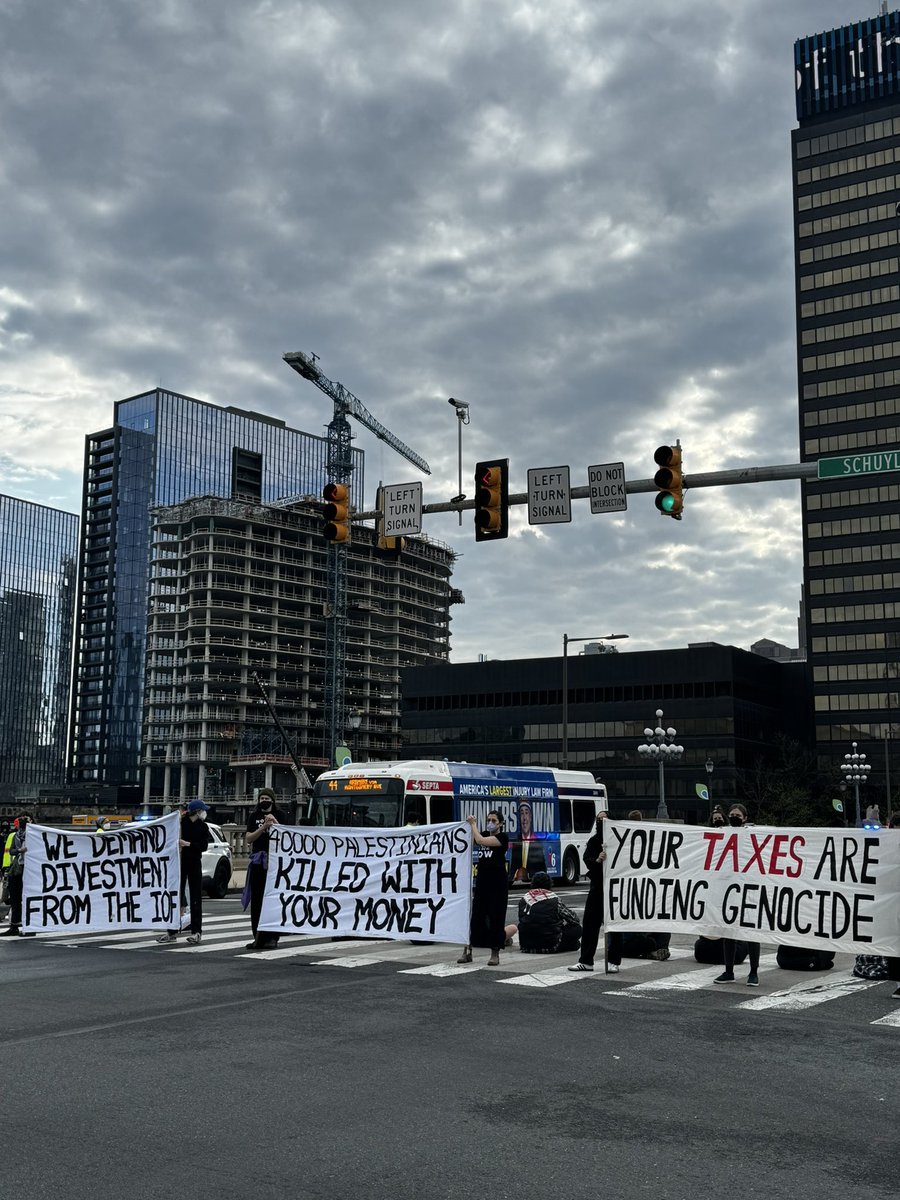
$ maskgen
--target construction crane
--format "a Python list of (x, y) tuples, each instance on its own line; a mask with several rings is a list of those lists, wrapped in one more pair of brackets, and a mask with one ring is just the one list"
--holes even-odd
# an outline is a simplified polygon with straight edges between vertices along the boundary
[[(327, 454), (326, 467), (329, 481), (349, 486), (353, 468), (351, 427), (347, 417), (351, 415), (399, 454), (426, 474), (431, 474), (428, 463), (375, 419), (361, 401), (340, 383), (328, 379), (319, 368), (317, 355), (297, 351), (285, 353), (282, 358), (289, 366), (331, 398), (334, 404), (333, 417), (327, 427)], [(347, 543), (330, 543), (328, 553), (326, 620), (326, 643), (325, 702), (326, 724), (325, 750), (329, 763), (334, 764), (337, 746), (345, 731), (346, 712), (345, 681), (347, 605)]]

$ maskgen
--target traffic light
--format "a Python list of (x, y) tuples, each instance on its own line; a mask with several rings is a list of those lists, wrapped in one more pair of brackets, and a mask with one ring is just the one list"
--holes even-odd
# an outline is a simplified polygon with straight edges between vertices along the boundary
[(399, 559), (406, 545), (406, 539), (400, 536), (384, 538), (386, 537), (379, 536), (376, 545), (376, 553), (379, 557), (395, 561)]
[(346, 484), (333, 482), (323, 487), (323, 497), (326, 502), (323, 511), (324, 522), (321, 534), (327, 542), (340, 544), (350, 543), (349, 492)]
[(508, 537), (508, 459), (477, 462), (475, 470), (475, 531), (476, 541), (504, 539)]
[(664, 445), (657, 448), (654, 455), (654, 460), (660, 469), (655, 473), (654, 484), (660, 490), (656, 497), (655, 504), (661, 514), (680, 520), (683, 508), (682, 452), (679, 443), (673, 447)]
[(385, 537), (383, 533), (384, 523), (384, 490), (380, 485), (376, 491), (376, 506), (378, 513), (376, 520), (376, 556), (393, 561), (399, 560), (400, 556), (406, 545), (406, 539), (400, 536), (391, 536)]

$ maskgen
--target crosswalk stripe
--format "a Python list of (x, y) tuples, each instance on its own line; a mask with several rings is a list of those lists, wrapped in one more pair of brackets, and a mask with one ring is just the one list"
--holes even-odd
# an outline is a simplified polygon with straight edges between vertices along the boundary
[(389, 961), (377, 955), (363, 955), (359, 956), (348, 956), (328, 959), (318, 960), (315, 965), (322, 966), (333, 966), (349, 968), (354, 968), (382, 962)]
[[(124, 933), (108, 934), (98, 933), (84, 934), (76, 938), (70, 935), (67, 941), (54, 943), (70, 946), (93, 944), (105, 944), (134, 941), (151, 937), (155, 940), (163, 932), (158, 929), (143, 929)], [(244, 917), (239, 920), (229, 920), (227, 924), (221, 924), (208, 931), (204, 921), (203, 935), (204, 939), (227, 938), (239, 930), (246, 930), (246, 936), (251, 936)], [(182, 940), (187, 937), (189, 930), (185, 930), (179, 935)]]
[(248, 934), (244, 933), (238, 940), (226, 941), (203, 940), (199, 945), (187, 945), (186, 936), (177, 942), (165, 943), (161, 946), (155, 939), (138, 944), (118, 945), (108, 945), (103, 947), (110, 949), (128, 951), (140, 950), (157, 947), (161, 949), (165, 946), (174, 951), (184, 954), (209, 953), (224, 950), (234, 949), (246, 946)]
[(419, 967), (403, 969), (397, 973), (406, 974), (428, 976), (438, 978), (445, 978), (460, 975), (469, 974), (487, 969), (486, 960), (467, 964), (459, 964), (447, 962), (433, 963)]
[[(603, 962), (597, 961), (594, 972), (576, 972), (571, 970), (569, 966), (552, 967), (542, 971), (535, 971), (512, 977), (501, 978), (498, 982), (520, 986), (543, 987), (558, 986), (587, 978), (595, 979), (605, 979), (614, 978), (620, 973), (638, 968), (657, 969), (662, 966), (661, 961), (652, 959), (630, 959), (622, 961), (619, 972), (610, 976), (605, 972)], [(671, 948), (669, 961), (693, 956), (693, 951), (687, 947)]]
[(873, 1025), (879, 1025), (900, 1027), (900, 1008), (896, 1008), (892, 1013), (869, 1023)]
[[(714, 986), (713, 980), (724, 970), (721, 966), (694, 969), (688, 972), (645, 981), (629, 986), (626, 990), (628, 994), (638, 994), (650, 991), (665, 990), (692, 991)], [(759, 967), (760, 971), (768, 970), (777, 966), (776, 954), (761, 955)], [(740, 978), (736, 978), (735, 983), (723, 985), (725, 987), (733, 987), (743, 982)]]
[[(297, 946), (281, 947), (261, 952), (257, 951), (251, 952), (236, 957), (267, 961), (306, 956), (323, 953), (333, 953), (333, 944), (329, 938), (329, 942), (318, 942), (314, 944), (305, 943)], [(355, 949), (372, 944), (370, 939), (354, 939), (343, 943), (345, 949)]]
[(851, 976), (846, 977), (806, 980), (788, 989), (778, 991), (738, 1004), (738, 1008), (754, 1011), (777, 1010), (784, 1012), (799, 1011), (876, 986), (883, 981), (861, 979)]

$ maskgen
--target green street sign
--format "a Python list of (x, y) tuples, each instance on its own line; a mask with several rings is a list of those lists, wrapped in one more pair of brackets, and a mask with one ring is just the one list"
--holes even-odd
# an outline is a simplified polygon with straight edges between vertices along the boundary
[(892, 449), (844, 456), (840, 457), (819, 459), (817, 475), (819, 479), (851, 476), (894, 471), (900, 471), (900, 449)]

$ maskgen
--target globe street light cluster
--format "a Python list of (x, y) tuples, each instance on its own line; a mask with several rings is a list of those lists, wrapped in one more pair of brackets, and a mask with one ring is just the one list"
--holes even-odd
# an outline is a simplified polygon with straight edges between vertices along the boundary
[(845, 753), (844, 757), (845, 761), (841, 766), (841, 770), (846, 783), (853, 783), (855, 792), (855, 817), (857, 828), (860, 824), (861, 818), (859, 784), (865, 783), (872, 768), (870, 763), (866, 762), (866, 754), (857, 752), (857, 742), (851, 742), (852, 753)]
[(662, 727), (663, 710), (656, 710), (657, 728), (644, 728), (644, 736), (649, 740), (638, 746), (638, 754), (645, 759), (658, 762), (659, 772), (659, 801), (656, 819), (669, 819), (665, 798), (664, 770), (666, 761), (678, 760), (684, 754), (684, 746), (675, 743), (677, 730), (672, 727)]

